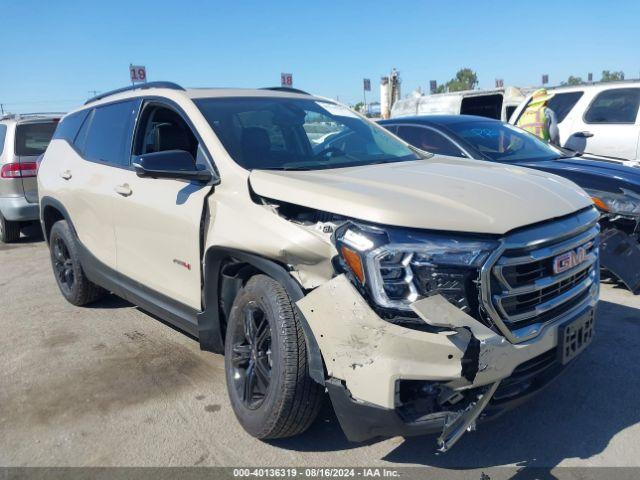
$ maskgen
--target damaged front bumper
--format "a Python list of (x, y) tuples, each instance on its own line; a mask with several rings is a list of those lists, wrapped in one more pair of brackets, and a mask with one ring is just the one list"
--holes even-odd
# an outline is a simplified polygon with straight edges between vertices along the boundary
[[(421, 299), (412, 305), (412, 309), (428, 326), (427, 331), (408, 328), (381, 319), (343, 274), (313, 291), (297, 303), (310, 327), (322, 353), (329, 379), (326, 385), (339, 421), (347, 437), (353, 441), (362, 441), (379, 436), (416, 435), (441, 432), (438, 442), (439, 451), (446, 451), (468, 430), (474, 427), (475, 423), (495, 416), (515, 406), (538, 391), (563, 370), (557, 351), (559, 329), (547, 327), (533, 340), (514, 344), (457, 308), (438, 295)], [(594, 308), (595, 298), (569, 318), (556, 319), (552, 326), (559, 325)]]
[(630, 235), (623, 231), (615, 228), (612, 228), (602, 231), (600, 238), (600, 258), (601, 266), (612, 274), (619, 280), (634, 294), (640, 294), (640, 244), (634, 236)]

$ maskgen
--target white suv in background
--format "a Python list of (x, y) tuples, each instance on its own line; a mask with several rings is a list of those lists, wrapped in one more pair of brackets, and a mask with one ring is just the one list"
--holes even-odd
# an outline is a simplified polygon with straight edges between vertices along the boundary
[[(569, 148), (593, 155), (620, 161), (631, 166), (640, 166), (640, 81), (623, 81), (555, 88), (548, 91), (554, 94), (548, 105), (555, 113), (559, 122), (560, 144)], [(530, 94), (525, 101), (518, 107), (509, 121), (515, 125), (531, 98)]]
[(37, 170), (37, 157), (44, 153), (58, 124), (59, 115), (53, 116), (46, 114), (26, 114), (16, 115), (11, 114), (0, 117), (0, 242), (7, 243), (15, 241), (19, 238), (22, 225), (39, 220), (38, 207), (38, 197), (36, 176)]
[(592, 340), (598, 291), (598, 214), (587, 194), (570, 181), (544, 172), (486, 162), (433, 155), (413, 148), (387, 131), (336, 102), (290, 89), (184, 89), (172, 83), (157, 82), (103, 94), (62, 119), (39, 169), (41, 217), (56, 280), (65, 299), (76, 305), (85, 305), (112, 291), (196, 337), (202, 349), (225, 354), (226, 379), (231, 405), (240, 423), (250, 434), (263, 439), (291, 436), (303, 431), (314, 421), (326, 388), (344, 432), (352, 440), (440, 431), (439, 448), (447, 451), (473, 423), (515, 406), (558, 375)]

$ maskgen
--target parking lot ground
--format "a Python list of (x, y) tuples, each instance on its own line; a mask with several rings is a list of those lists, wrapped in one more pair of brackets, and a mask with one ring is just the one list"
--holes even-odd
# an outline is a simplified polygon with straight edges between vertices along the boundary
[(244, 432), (235, 419), (227, 397), (222, 356), (200, 351), (198, 343), (117, 297), (109, 297), (90, 308), (77, 308), (65, 302), (54, 283), (45, 243), (24, 238), (20, 244), (0, 246), (0, 466), (180, 466), (203, 465), (230, 466), (392, 466), (423, 465), (442, 468), (485, 468), (509, 464), (522, 467), (585, 466), (640, 466), (640, 299), (615, 286), (603, 285), (595, 343), (579, 357), (563, 376), (530, 402), (465, 436), (449, 454), (434, 456), (435, 437), (398, 438), (353, 445), (345, 439), (328, 403), (311, 429), (300, 437), (266, 443), (254, 439)]

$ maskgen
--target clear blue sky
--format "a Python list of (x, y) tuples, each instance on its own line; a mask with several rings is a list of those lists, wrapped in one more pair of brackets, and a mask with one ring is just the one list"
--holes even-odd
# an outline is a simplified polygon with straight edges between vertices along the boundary
[(549, 73), (552, 85), (574, 74), (585, 78), (590, 71), (599, 80), (602, 69), (623, 70), (628, 78), (640, 76), (640, 36), (638, 32), (640, 0), (605, 1), (601, 0), (522, 2), (518, 1), (344, 0), (286, 1), (270, 0), (201, 1), (129, 0), (72, 1), (0, 0), (0, 101), (10, 111), (68, 110), (88, 97), (90, 90), (104, 91), (128, 84), (128, 63), (147, 65), (149, 80), (173, 80), (185, 86), (266, 86), (279, 84), (281, 72), (293, 72), (295, 87), (354, 104), (362, 98), (362, 77), (372, 78), (371, 99), (377, 99), (379, 78), (397, 66), (403, 81), (403, 96), (418, 86), (427, 87), (431, 78), (441, 83), (451, 78), (460, 67), (468, 66), (478, 73), (481, 87), (492, 87), (496, 77), (505, 79), (505, 85), (538, 85), (542, 73)]

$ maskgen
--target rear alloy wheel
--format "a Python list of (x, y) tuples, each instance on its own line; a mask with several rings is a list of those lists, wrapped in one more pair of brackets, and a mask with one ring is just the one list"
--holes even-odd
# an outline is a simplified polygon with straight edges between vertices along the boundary
[(68, 302), (78, 306), (86, 305), (99, 299), (106, 293), (102, 288), (94, 284), (86, 277), (80, 261), (79, 250), (74, 234), (66, 221), (62, 220), (54, 224), (49, 235), (49, 243), (51, 262), (56, 281), (62, 294)]
[(75, 280), (73, 263), (68, 250), (62, 238), (57, 237), (51, 246), (52, 250), (53, 268), (60, 288), (65, 296), (69, 296), (72, 293)]
[(225, 336), (225, 368), (228, 391), (234, 413), (245, 430), (255, 437), (261, 439), (283, 438), (296, 435), (306, 430), (317, 416), (323, 397), (323, 388), (309, 377), (306, 343), (298, 312), (283, 287), (275, 280), (265, 275), (256, 275), (249, 280), (236, 296), (230, 313)]
[(15, 222), (6, 220), (0, 212), (0, 242), (5, 243), (11, 243), (17, 241), (20, 237), (20, 222)]

